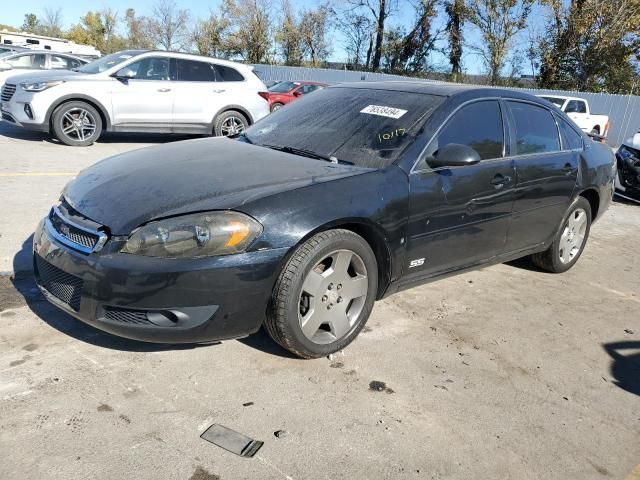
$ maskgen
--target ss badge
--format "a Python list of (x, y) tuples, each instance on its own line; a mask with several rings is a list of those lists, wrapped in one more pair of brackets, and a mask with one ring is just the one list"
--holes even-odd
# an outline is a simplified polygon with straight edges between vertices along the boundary
[(425, 258), (418, 258), (420, 259), (415, 259), (410, 261), (409, 268), (413, 268), (416, 267), (421, 266), (424, 264), (425, 260)]

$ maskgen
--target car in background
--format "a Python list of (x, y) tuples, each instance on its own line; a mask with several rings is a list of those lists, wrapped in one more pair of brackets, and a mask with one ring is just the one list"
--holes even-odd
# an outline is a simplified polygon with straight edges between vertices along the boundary
[(631, 138), (624, 141), (617, 151), (616, 155), (617, 163), (616, 192), (618, 195), (631, 200), (640, 201), (640, 131)]
[(597, 115), (592, 113), (588, 101), (582, 98), (574, 97), (551, 95), (540, 95), (538, 96), (554, 104), (564, 112), (577, 124), (580, 129), (587, 133), (597, 135), (606, 138), (609, 130), (609, 117), (606, 115)]
[[(610, 147), (594, 142), (548, 102), (519, 91), (406, 81), (345, 83), (320, 91), (268, 116), (232, 140), (221, 138), (181, 141), (124, 153), (87, 167), (65, 187), (59, 200), (35, 229), (33, 248), (36, 281), (49, 301), (88, 324), (117, 335), (154, 342), (180, 343), (207, 342), (245, 336), (265, 326), (273, 340), (304, 359), (321, 357), (343, 349), (363, 330), (376, 300), (437, 279), (526, 256), (544, 270), (557, 273), (569, 270), (579, 259), (588, 239), (591, 223), (602, 216), (611, 202), (616, 160)], [(511, 300), (494, 291), (496, 305), (509, 309)]]
[(2, 120), (24, 128), (51, 133), (64, 144), (74, 146), (87, 146), (96, 141), (104, 131), (229, 135), (236, 135), (270, 112), (265, 84), (254, 74), (252, 67), (232, 62), (188, 54), (145, 50), (128, 50), (106, 56), (71, 71), (59, 72), (35, 72), (8, 78), (0, 94)]
[(47, 51), (43, 51), (25, 50), (27, 51), (13, 52), (0, 56), (0, 86), (4, 83), (8, 77), (20, 74), (43, 71), (41, 70), (70, 70), (84, 66), (89, 61), (72, 55)]
[(269, 104), (271, 112), (275, 111), (287, 104), (302, 96), (327, 87), (327, 84), (307, 81), (283, 81), (277, 83), (269, 88)]

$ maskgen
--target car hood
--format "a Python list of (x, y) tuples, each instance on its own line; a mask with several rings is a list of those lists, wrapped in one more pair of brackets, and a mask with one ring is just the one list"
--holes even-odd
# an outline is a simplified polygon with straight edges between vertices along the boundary
[(113, 235), (129, 234), (134, 228), (155, 219), (193, 212), (222, 209), (237, 209), (244, 204), (267, 196), (313, 184), (364, 173), (371, 169), (348, 165), (336, 164), (286, 153), (223, 138), (211, 138), (179, 142), (132, 151), (106, 159), (84, 170), (64, 188), (63, 195), (68, 203), (81, 214), (107, 227)]
[(16, 83), (31, 81), (68, 81), (82, 79), (86, 77), (94, 77), (90, 74), (85, 74), (68, 70), (35, 70), (27, 73), (16, 73), (7, 78), (8, 83)]

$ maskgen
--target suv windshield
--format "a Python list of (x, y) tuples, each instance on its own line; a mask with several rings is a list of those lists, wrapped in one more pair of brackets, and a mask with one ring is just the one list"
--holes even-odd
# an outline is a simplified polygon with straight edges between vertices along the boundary
[(280, 82), (273, 86), (268, 89), (270, 92), (277, 93), (284, 93), (288, 92), (300, 84), (297, 82), (284, 81), (286, 82)]
[(89, 63), (77, 69), (76, 71), (87, 74), (94, 74), (103, 72), (132, 58), (144, 52), (140, 50), (128, 50), (111, 54)]
[(444, 101), (445, 97), (402, 91), (382, 90), (363, 88), (333, 87), (314, 93), (271, 114), (245, 132), (245, 138), (253, 144), (310, 151), (326, 157), (331, 157), (363, 167), (380, 168), (391, 165), (414, 139), (435, 108)]

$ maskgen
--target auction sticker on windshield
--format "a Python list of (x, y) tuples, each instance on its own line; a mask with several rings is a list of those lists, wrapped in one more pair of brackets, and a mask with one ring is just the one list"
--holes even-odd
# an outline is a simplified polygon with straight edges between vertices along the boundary
[(403, 115), (407, 113), (407, 110), (386, 106), (373, 105), (369, 105), (360, 111), (360, 113), (363, 113), (397, 119), (401, 118)]

